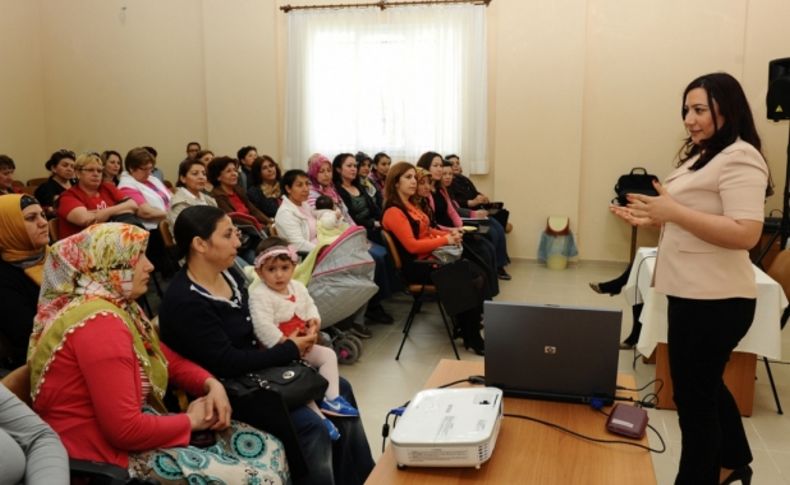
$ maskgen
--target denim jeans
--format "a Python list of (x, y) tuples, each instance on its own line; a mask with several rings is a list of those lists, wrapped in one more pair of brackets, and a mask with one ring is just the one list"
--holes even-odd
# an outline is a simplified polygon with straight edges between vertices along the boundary
[[(366, 436), (360, 418), (331, 418), (341, 434), (341, 438), (333, 443), (330, 439), (321, 417), (305, 406), (291, 411), (291, 416), (309, 471), (309, 475), (295, 480), (295, 485), (362, 485), (374, 467), (374, 463)], [(351, 385), (341, 377), (340, 382), (340, 394), (355, 407), (357, 406)]]

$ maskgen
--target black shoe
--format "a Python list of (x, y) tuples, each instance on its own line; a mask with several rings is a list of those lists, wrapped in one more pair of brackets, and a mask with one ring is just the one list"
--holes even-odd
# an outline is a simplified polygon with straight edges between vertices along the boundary
[(388, 314), (380, 304), (374, 307), (368, 307), (368, 308), (365, 314), (366, 319), (376, 323), (385, 324), (393, 324), (394, 320), (392, 316)]
[(512, 276), (508, 274), (504, 268), (505, 267), (502, 267), (498, 269), (497, 277), (501, 280), (511, 280)]
[(610, 291), (599, 283), (589, 283), (590, 288), (594, 291), (599, 294), (609, 294), (610, 296), (614, 296), (620, 293), (620, 291)]
[(733, 470), (731, 474), (720, 484), (723, 485), (727, 485), (739, 481), (744, 485), (750, 485), (753, 471), (749, 465), (744, 466)]
[(353, 323), (350, 328), (349, 332), (363, 339), (368, 339), (372, 337), (372, 332), (365, 326), (357, 323)]
[(473, 351), (476, 355), (484, 356), (484, 342), (481, 338), (479, 341), (474, 341), (470, 342), (464, 341), (464, 349)]
[(635, 345), (626, 341), (619, 344), (619, 349), (622, 350), (632, 350), (635, 346)]

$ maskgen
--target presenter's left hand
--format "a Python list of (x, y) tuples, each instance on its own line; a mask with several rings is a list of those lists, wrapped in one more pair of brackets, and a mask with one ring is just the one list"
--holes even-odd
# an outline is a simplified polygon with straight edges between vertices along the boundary
[(653, 185), (658, 193), (658, 196), (649, 196), (641, 194), (627, 194), (628, 205), (624, 207), (620, 206), (610, 206), (610, 210), (615, 214), (633, 225), (640, 226), (650, 226), (659, 227), (667, 222), (672, 221), (680, 206), (668, 193), (664, 187), (658, 182), (654, 180)]

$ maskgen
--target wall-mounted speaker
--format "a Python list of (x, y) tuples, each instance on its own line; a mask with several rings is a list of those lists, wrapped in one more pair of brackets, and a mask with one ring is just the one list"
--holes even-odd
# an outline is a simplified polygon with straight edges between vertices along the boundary
[(770, 60), (769, 67), (769, 76), (768, 91), (766, 99), (767, 111), (767, 118), (776, 121), (790, 119), (790, 58)]

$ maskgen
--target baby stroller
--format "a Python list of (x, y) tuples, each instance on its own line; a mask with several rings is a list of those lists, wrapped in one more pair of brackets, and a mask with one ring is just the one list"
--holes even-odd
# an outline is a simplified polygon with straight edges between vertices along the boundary
[(375, 264), (368, 251), (367, 231), (362, 226), (355, 226), (348, 229), (318, 254), (307, 288), (315, 303), (321, 316), (323, 334), (337, 353), (339, 362), (345, 364), (354, 363), (362, 353), (362, 344), (360, 339), (349, 332), (343, 331), (333, 325), (350, 317), (358, 310), (378, 291), (378, 287), (373, 281)]

